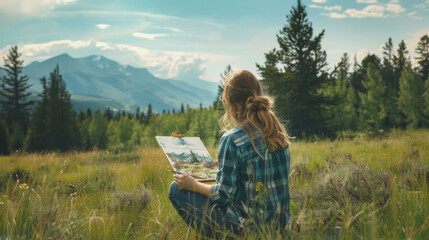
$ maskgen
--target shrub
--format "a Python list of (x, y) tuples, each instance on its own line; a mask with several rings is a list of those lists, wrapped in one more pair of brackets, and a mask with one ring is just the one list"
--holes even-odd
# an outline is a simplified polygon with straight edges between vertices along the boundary
[(128, 210), (141, 211), (148, 205), (152, 198), (152, 194), (151, 191), (144, 188), (141, 188), (136, 192), (118, 191), (114, 192), (113, 197), (110, 203), (110, 209), (115, 210)]
[(321, 180), (316, 184), (314, 197), (321, 200), (333, 201), (343, 207), (348, 198), (352, 203), (375, 202), (380, 205), (384, 205), (387, 201), (391, 193), (390, 176), (387, 172), (378, 172), (366, 165), (356, 165), (351, 163), (338, 166), (336, 169), (328, 170)]
[(8, 174), (12, 179), (15, 182), (19, 180), (20, 183), (28, 183), (30, 180), (30, 172), (26, 169), (18, 167), (17, 167)]

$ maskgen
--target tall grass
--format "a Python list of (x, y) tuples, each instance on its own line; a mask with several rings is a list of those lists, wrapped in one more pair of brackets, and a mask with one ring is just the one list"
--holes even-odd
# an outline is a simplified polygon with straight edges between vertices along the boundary
[[(143, 148), (134, 151), (119, 153), (104, 151), (33, 154), (19, 153), (0, 157), (0, 239), (184, 239), (187, 228), (168, 200), (168, 187), (173, 178), (167, 170), (169, 166), (160, 148)], [(429, 130), (401, 131), (395, 130), (377, 139), (361, 135), (353, 139), (339, 139), (335, 141), (318, 140), (311, 142), (296, 141), (291, 145), (292, 163), (290, 178), (292, 220), (286, 232), (281, 234), (270, 226), (262, 226), (253, 231), (247, 231), (244, 236), (228, 236), (237, 239), (278, 238), (303, 239), (333, 239), (337, 233), (340, 239), (429, 239)], [(216, 147), (210, 147), (209, 151), (216, 159)], [(192, 239), (199, 232), (191, 231)]]

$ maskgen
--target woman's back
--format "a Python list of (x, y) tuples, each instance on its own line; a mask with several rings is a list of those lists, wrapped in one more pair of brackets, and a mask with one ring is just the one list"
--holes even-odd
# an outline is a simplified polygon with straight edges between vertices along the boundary
[[(218, 157), (219, 169), (216, 179), (216, 184), (208, 186), (198, 182), (186, 176), (175, 175), (176, 184), (170, 186), (172, 203), (186, 221), (187, 215), (181, 210), (180, 206), (195, 206), (197, 210), (202, 208), (197, 207), (195, 200), (202, 196), (185, 193), (179, 194), (176, 188), (194, 191), (209, 198), (207, 204), (209, 211), (196, 211), (209, 216), (207, 219), (215, 222), (223, 228), (234, 233), (241, 233), (243, 226), (251, 227), (254, 223), (258, 225), (262, 222), (269, 223), (270, 226), (284, 228), (290, 219), (289, 200), (289, 189), (288, 178), (290, 166), (289, 137), (284, 127), (272, 110), (273, 102), (269, 97), (263, 95), (261, 84), (253, 74), (246, 70), (242, 70), (231, 74), (226, 78), (222, 97), (222, 101), (226, 111), (222, 117), (220, 123), (222, 130), (227, 131), (220, 140)], [(212, 224), (203, 224), (204, 218), (194, 214), (198, 218), (197, 226), (204, 226), (208, 228), (207, 232), (213, 232)], [(188, 199), (184, 204), (176, 199)], [(214, 214), (214, 218), (210, 217)]]
[(220, 172), (217, 177), (218, 186), (223, 186), (215, 189), (218, 191), (212, 191), (212, 200), (227, 204), (227, 215), (244, 225), (249, 225), (249, 222), (272, 222), (284, 227), (287, 223), (290, 217), (288, 176), (290, 167), (290, 158), (289, 149), (285, 148), (274, 152), (269, 152), (264, 142), (262, 135), (259, 130), (255, 128), (251, 128), (251, 141), (247, 133), (241, 127), (237, 127), (225, 133), (220, 142), (219, 149), (219, 164)]

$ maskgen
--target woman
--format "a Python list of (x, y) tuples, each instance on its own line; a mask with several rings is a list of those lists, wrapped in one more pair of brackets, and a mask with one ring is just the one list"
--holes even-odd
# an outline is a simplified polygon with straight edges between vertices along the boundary
[(220, 140), (218, 157), (219, 169), (216, 179), (216, 184), (210, 185), (198, 182), (188, 175), (174, 174), (175, 181), (171, 184), (169, 196), (172, 203), (184, 220), (188, 222), (193, 218), (196, 227), (208, 235), (213, 234), (219, 226), (220, 231), (229, 231), (241, 234), (245, 227), (254, 226), (260, 223), (265, 223), (275, 227), (284, 228), (290, 219), (288, 178), (290, 166), (289, 137), (271, 109), (272, 103), (270, 99), (263, 95), (261, 85), (254, 75), (248, 71), (244, 70), (231, 74), (226, 78), (222, 101), (226, 108), (226, 112), (221, 120), (221, 126), (223, 130), (228, 130)]

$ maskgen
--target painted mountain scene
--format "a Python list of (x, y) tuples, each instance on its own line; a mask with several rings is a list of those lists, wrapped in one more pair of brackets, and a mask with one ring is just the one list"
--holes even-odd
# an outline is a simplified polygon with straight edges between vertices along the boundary
[(195, 178), (203, 180), (208, 180), (215, 179), (218, 169), (218, 167), (213, 160), (199, 137), (186, 137), (156, 136), (157, 141), (163, 150), (170, 164), (175, 171), (185, 172)]

